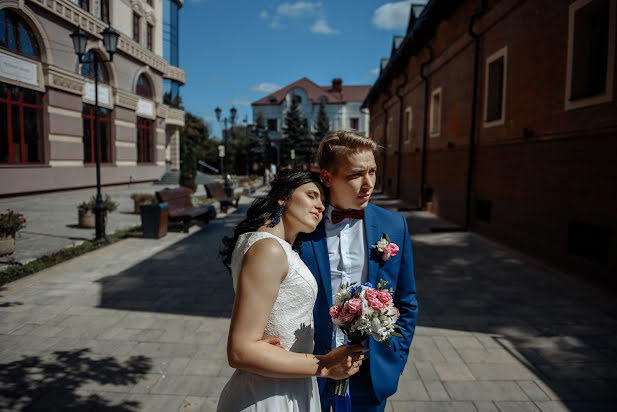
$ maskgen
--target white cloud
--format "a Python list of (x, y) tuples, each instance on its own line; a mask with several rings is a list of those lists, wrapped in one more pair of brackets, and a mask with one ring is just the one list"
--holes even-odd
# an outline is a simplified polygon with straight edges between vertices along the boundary
[(277, 7), (276, 14), (280, 16), (295, 17), (305, 17), (314, 15), (320, 13), (322, 8), (322, 3), (313, 3), (307, 2), (299, 1), (295, 3), (282, 3)]
[(230, 102), (234, 106), (250, 106), (251, 102), (250, 100), (240, 99), (234, 99)]
[(283, 87), (273, 83), (260, 83), (259, 85), (251, 87), (250, 90), (256, 92), (263, 93), (267, 93), (269, 94), (274, 92)]
[[(259, 17), (265, 20), (269, 20), (269, 27), (273, 29), (287, 29), (289, 20), (300, 20), (315, 19), (314, 23), (308, 27), (310, 31), (315, 34), (324, 34), (329, 35), (341, 33), (340, 31), (331, 27), (328, 22), (323, 3), (319, 2), (298, 1), (294, 3), (285, 2), (278, 5), (276, 9), (264, 10), (260, 12)], [(293, 25), (297, 26), (298, 24), (294, 22)]]
[(370, 71), (371, 76), (372, 75), (378, 75), (380, 71), (380, 68), (378, 67), (375, 68)]
[(340, 33), (340, 31), (336, 29), (331, 28), (325, 18), (319, 18), (309, 29), (312, 33), (319, 34), (323, 34), (327, 35), (332, 34), (336, 34)]
[(372, 21), (375, 26), (380, 29), (390, 30), (391, 29), (405, 29), (409, 21), (410, 6), (412, 1), (408, 0), (409, 1), (392, 2), (384, 4), (375, 10)]

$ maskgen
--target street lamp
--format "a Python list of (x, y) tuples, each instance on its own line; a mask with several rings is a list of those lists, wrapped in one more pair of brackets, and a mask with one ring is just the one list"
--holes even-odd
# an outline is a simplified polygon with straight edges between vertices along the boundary
[[(94, 69), (94, 79), (95, 83), (94, 88), (95, 96), (94, 119), (94, 125), (96, 176), (97, 196), (96, 194), (95, 217), (95, 221), (96, 241), (107, 242), (105, 231), (105, 214), (106, 210), (101, 193), (100, 170), (100, 147), (98, 107), (98, 67), (100, 63), (111, 62), (114, 54), (117, 50), (117, 46), (119, 34), (110, 26), (102, 31), (103, 43), (109, 56), (109, 60), (102, 60), (97, 53), (92, 53), (92, 62)], [(85, 54), (88, 38), (88, 34), (79, 27), (70, 35), (73, 42), (74, 50), (78, 57), (80, 65)]]
[[(228, 139), (228, 133), (227, 129), (228, 125), (228, 117), (223, 118), (224, 127), (223, 131), (224, 147), (225, 159), (228, 155), (227, 145)], [(221, 158), (221, 171), (224, 181), (225, 186), (229, 186), (229, 182), (227, 178), (227, 171), (226, 164), (228, 163)], [(229, 120), (231, 125), (232, 140), (233, 138), (233, 129), (237, 112), (236, 108), (232, 107), (230, 110), (230, 116)], [(216, 106), (215, 112), (216, 118), (218, 122), (221, 122), (221, 115), (222, 111), (220, 107)]]

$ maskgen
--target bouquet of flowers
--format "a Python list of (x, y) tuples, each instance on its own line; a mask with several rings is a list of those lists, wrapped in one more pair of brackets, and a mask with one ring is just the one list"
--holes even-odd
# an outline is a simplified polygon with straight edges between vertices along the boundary
[[(337, 294), (329, 311), (333, 323), (342, 330), (352, 344), (360, 343), (371, 336), (377, 341), (390, 347), (390, 336), (401, 337), (403, 336), (394, 329), (404, 329), (396, 323), (400, 315), (398, 309), (394, 306), (392, 298), (394, 290), (385, 288), (388, 282), (382, 279), (375, 288), (368, 282), (360, 286), (355, 286), (355, 282), (343, 284)], [(333, 388), (335, 394), (343, 396), (347, 393), (349, 379), (344, 379), (336, 382)]]

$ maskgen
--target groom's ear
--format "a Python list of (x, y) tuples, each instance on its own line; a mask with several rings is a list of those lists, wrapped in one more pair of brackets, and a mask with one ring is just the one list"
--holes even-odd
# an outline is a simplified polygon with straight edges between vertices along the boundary
[(332, 173), (325, 169), (322, 169), (320, 172), (321, 179), (324, 184), (327, 188), (330, 188), (332, 185)]

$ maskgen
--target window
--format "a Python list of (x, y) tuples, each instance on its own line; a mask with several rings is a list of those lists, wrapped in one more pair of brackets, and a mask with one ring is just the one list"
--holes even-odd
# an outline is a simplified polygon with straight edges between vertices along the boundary
[(10, 85), (0, 82), (0, 164), (21, 164), (44, 163), (44, 150), (42, 130), (42, 94), (28, 89)]
[(484, 126), (487, 127), (505, 124), (505, 105), (507, 62), (507, 46), (492, 55), (486, 61), (485, 75), (484, 106)]
[(565, 106), (566, 110), (612, 101), (615, 52), (615, 26), (617, 2), (609, 0), (577, 0), (569, 6), (568, 57), (567, 66)]
[[(95, 152), (95, 125), (94, 106), (83, 102), (82, 107), (84, 163), (96, 163)], [(99, 121), (99, 143), (100, 161), (103, 163), (111, 163), (111, 110), (99, 107), (98, 119)]]
[(139, 43), (140, 41), (140, 16), (135, 13), (133, 13), (133, 39), (134, 41)]
[(153, 49), (153, 27), (151, 24), (147, 24), (147, 33), (146, 31), (147, 37), (147, 46), (148, 50), (152, 51)]
[(147, 0), (147, 3), (151, 6), (153, 7), (153, 0)]
[(611, 255), (610, 250), (610, 246), (612, 242), (612, 231), (608, 228), (578, 221), (568, 221), (568, 254), (580, 256), (588, 260), (593, 263), (602, 264), (608, 264)]
[(94, 79), (95, 75), (95, 64), (97, 65), (96, 69), (98, 72), (98, 81), (102, 83), (108, 83), (108, 77), (104, 65), (97, 60), (95, 55), (96, 51), (91, 50), (86, 53), (82, 59), (81, 72), (82, 76), (88, 77)]
[(154, 130), (153, 121), (141, 117), (137, 117), (137, 163), (153, 163), (153, 142)]
[(109, 4), (109, 0), (100, 0), (101, 16), (101, 20), (106, 23), (110, 25), (110, 20), (109, 16), (110, 16)]
[(431, 95), (430, 108), (430, 118), (429, 129), (431, 137), (436, 137), (440, 135), (441, 112), (442, 94), (442, 88), (440, 87), (433, 91)]
[(268, 119), (267, 122), (267, 129), (270, 131), (277, 131), (277, 119), (275, 118), (271, 119)]
[(292, 102), (299, 105), (302, 103), (302, 97), (298, 95), (293, 94), (292, 97)]
[(182, 99), (179, 92), (180, 84), (176, 81), (169, 79), (163, 79), (163, 85), (164, 89), (163, 102), (167, 105), (174, 108), (180, 108), (182, 105)]
[(140, 96), (148, 99), (152, 99), (153, 95), (152, 87), (150, 82), (145, 75), (141, 74), (138, 79), (136, 87), (136, 94)]
[(0, 46), (17, 53), (36, 59), (40, 59), (40, 51), (33, 32), (23, 18), (13, 11), (6, 9), (0, 9)]
[(355, 117), (354, 118), (350, 118), (350, 128), (353, 130), (358, 130), (359, 128), (359, 118)]
[(407, 145), (412, 137), (412, 108), (408, 106), (405, 110), (404, 118), (405, 126), (405, 134), (404, 143)]
[(86, 11), (90, 12), (89, 1), (91, 0), (79, 0), (78, 3), (79, 7)]
[(175, 1), (165, 0), (163, 3), (163, 25), (162, 29), (163, 33), (163, 58), (168, 61), (169, 64), (173, 66), (179, 66), (179, 22), (178, 18), (179, 12), (178, 3)]

